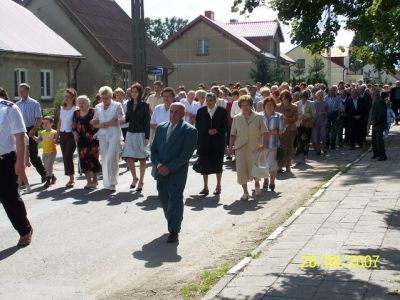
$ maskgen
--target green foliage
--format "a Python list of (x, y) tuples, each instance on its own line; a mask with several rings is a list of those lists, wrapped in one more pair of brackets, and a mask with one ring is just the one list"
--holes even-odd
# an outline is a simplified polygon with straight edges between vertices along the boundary
[(67, 85), (64, 83), (60, 83), (56, 91), (56, 93), (53, 102), (53, 106), (52, 110), (47, 111), (47, 114), (45, 111), (45, 116), (52, 116), (54, 119), (54, 126), (52, 127), (56, 128), (59, 119), (60, 113), (60, 108), (64, 100), (64, 93), (67, 88)]
[(163, 20), (160, 18), (153, 19), (149, 18), (145, 18), (145, 28), (147, 35), (156, 45), (160, 45), (165, 40), (188, 24), (188, 21), (189, 20), (175, 17), (170, 18), (166, 18)]
[(218, 282), (218, 280), (222, 277), (228, 272), (230, 268), (230, 264), (225, 264), (222, 266), (214, 271), (207, 271), (205, 272), (201, 275), (200, 282), (188, 285), (180, 289), (184, 299), (190, 299), (196, 295), (200, 293), (205, 293), (212, 288), (213, 285)]
[(323, 83), (327, 84), (325, 77), (324, 69), (325, 65), (322, 59), (316, 56), (315, 56), (312, 61), (310, 65), (308, 67), (308, 72), (307, 83), (312, 84), (319, 83)]
[(251, 69), (249, 74), (251, 79), (252, 78), (254, 82), (260, 82), (264, 85), (269, 82), (279, 82), (283, 81), (283, 70), (281, 65), (279, 61), (272, 61), (265, 57), (260, 57), (255, 59), (253, 63), (255, 64), (255, 68)]
[(110, 87), (114, 90), (118, 87), (122, 86), (122, 81), (121, 74), (116, 67), (117, 66), (112, 66), (111, 70), (106, 79), (106, 81), (105, 85), (109, 86)]
[(305, 76), (305, 65), (301, 63), (300, 62), (298, 59), (293, 67), (293, 72), (294, 76), (292, 79), (292, 84), (296, 85), (297, 84), (301, 82), (305, 81), (304, 74)]
[[(374, 64), (378, 70), (386, 69), (393, 73), (400, 60), (400, 0), (321, 0), (317, 1), (303, 0), (270, 0), (270, 6), (278, 12), (278, 18), (285, 24), (291, 24), (291, 42), (308, 49), (315, 54), (320, 53), (334, 44), (337, 33), (341, 27), (354, 31), (364, 45), (354, 46), (352, 50), (356, 58), (364, 64)], [(265, 5), (265, 1), (259, 0), (233, 0), (232, 11), (250, 12), (259, 5)]]
[(349, 68), (350, 70), (355, 72), (359, 70), (365, 65), (361, 60), (357, 58), (356, 54), (357, 50), (357, 47), (361, 47), (366, 45), (366, 44), (363, 40), (362, 41), (358, 35), (355, 35), (350, 45), (349, 54)]

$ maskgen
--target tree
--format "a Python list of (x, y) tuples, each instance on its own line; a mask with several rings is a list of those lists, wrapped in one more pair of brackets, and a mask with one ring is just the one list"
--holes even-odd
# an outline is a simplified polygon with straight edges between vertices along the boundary
[(160, 45), (164, 41), (188, 24), (188, 21), (189, 20), (175, 17), (170, 18), (166, 18), (163, 20), (160, 18), (153, 19), (149, 18), (145, 18), (145, 28), (147, 35), (156, 45)]
[(325, 65), (322, 59), (316, 56), (317, 57), (314, 57), (311, 63), (308, 67), (308, 72), (309, 74), (307, 78), (307, 82), (311, 84), (319, 83), (323, 83), (327, 84), (325, 77), (324, 69)]
[(362, 61), (357, 58), (356, 53), (355, 47), (361, 47), (366, 45), (366, 43), (360, 39), (357, 35), (355, 35), (350, 45), (349, 50), (349, 69), (354, 72), (358, 71), (359, 70), (365, 65)]
[[(366, 44), (362, 46), (354, 46), (352, 50), (357, 58), (365, 64), (374, 64), (378, 70), (387, 69), (393, 73), (400, 60), (400, 16), (400, 0), (322, 0), (317, 1), (303, 0), (270, 0), (270, 7), (278, 12), (278, 18), (285, 24), (291, 24), (291, 42), (308, 49), (314, 54), (321, 53), (334, 44), (336, 36), (343, 22), (345, 28), (354, 32)], [(266, 5), (266, 0), (233, 0), (232, 11), (251, 12), (256, 6)]]
[(264, 85), (269, 82), (279, 82), (283, 81), (283, 71), (279, 60), (272, 61), (265, 57), (260, 57), (254, 60), (255, 68), (250, 70), (250, 78), (252, 78), (254, 82), (260, 82)]
[(305, 61), (303, 60), (297, 60), (294, 66), (293, 73), (294, 75), (293, 82), (296, 84), (301, 82), (304, 81), (305, 67)]

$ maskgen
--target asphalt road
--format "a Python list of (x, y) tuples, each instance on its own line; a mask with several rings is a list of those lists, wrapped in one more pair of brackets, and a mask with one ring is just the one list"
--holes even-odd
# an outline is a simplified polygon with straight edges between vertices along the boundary
[[(85, 179), (78, 176), (75, 188), (68, 190), (64, 188), (67, 178), (63, 175), (62, 164), (59, 159), (56, 165), (56, 175), (59, 179), (56, 185), (47, 190), (42, 189), (38, 176), (31, 167), (28, 172), (33, 189), (32, 193), (23, 196), (34, 231), (32, 245), (21, 250), (15, 247), (18, 236), (11, 226), (2, 208), (0, 208), (0, 299), (180, 299), (179, 288), (194, 281), (204, 270), (216, 267), (226, 262), (235, 262), (264, 238), (269, 227), (278, 222), (290, 211), (310, 195), (311, 189), (319, 185), (340, 166), (355, 159), (362, 151), (335, 150), (330, 152), (328, 157), (311, 155), (310, 165), (293, 167), (293, 175), (281, 174), (276, 186), (276, 193), (265, 192), (255, 200), (247, 202), (239, 201), (242, 191), (236, 180), (236, 174), (232, 171), (233, 163), (225, 164), (221, 197), (199, 197), (198, 193), (202, 188), (202, 177), (191, 170), (185, 192), (185, 213), (179, 245), (166, 244), (167, 226), (158, 199), (154, 181), (150, 175), (149, 168), (146, 175), (144, 188), (141, 194), (129, 190), (131, 176), (121, 163), (121, 173), (117, 193), (112, 195), (103, 190), (87, 191), (83, 189)], [(215, 177), (210, 177), (211, 192), (215, 186)]]

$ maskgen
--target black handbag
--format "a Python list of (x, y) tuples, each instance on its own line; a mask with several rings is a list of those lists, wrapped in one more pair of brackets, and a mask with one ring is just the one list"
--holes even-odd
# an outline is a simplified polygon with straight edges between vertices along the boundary
[(277, 149), (276, 158), (277, 161), (280, 161), (284, 159), (284, 154), (285, 156), (284, 150), (281, 144), (280, 139), (279, 133), (279, 129), (277, 129), (278, 131), (278, 135), (279, 145)]
[(195, 172), (198, 173), (202, 174), (203, 170), (203, 169), (200, 163), (200, 159), (198, 157), (197, 159), (194, 163), (192, 167)]

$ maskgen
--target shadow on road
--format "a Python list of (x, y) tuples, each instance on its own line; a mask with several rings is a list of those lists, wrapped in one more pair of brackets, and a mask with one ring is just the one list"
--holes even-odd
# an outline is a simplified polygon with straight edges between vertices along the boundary
[(155, 210), (162, 207), (159, 199), (158, 196), (148, 196), (144, 201), (136, 203), (137, 206), (141, 207), (142, 210), (146, 211), (150, 211)]
[(163, 235), (144, 245), (143, 244), (142, 250), (133, 252), (132, 256), (136, 259), (146, 261), (145, 266), (147, 268), (154, 268), (162, 266), (166, 262), (178, 262), (183, 258), (177, 253), (177, 249), (179, 244), (180, 243), (170, 244), (166, 242), (168, 234)]
[(192, 207), (191, 211), (200, 211), (205, 209), (206, 208), (218, 208), (216, 207), (223, 205), (219, 203), (219, 196), (207, 197), (206, 197), (199, 195), (190, 195), (190, 197), (186, 199), (185, 204), (185, 206)]
[(14, 246), (10, 247), (1, 251), (0, 252), (0, 261), (1, 261), (11, 256), (21, 249), (21, 248), (17, 246)]

